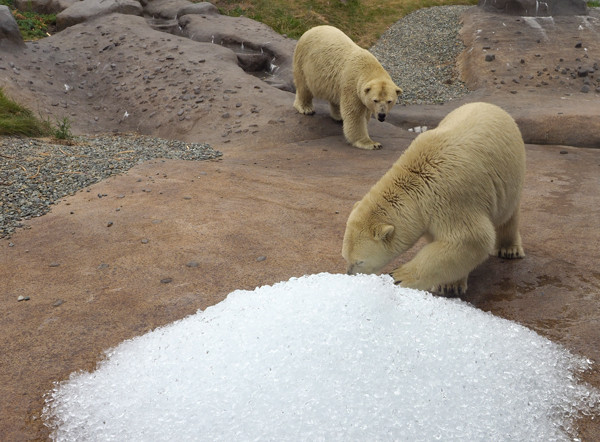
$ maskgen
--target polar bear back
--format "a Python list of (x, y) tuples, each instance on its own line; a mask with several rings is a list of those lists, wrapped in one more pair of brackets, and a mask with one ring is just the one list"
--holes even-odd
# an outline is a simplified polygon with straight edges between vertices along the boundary
[(409, 196), (418, 198), (424, 215), (431, 220), (455, 215), (457, 220), (466, 214), (478, 212), (487, 216), (495, 226), (501, 225), (509, 219), (519, 204), (525, 173), (525, 152), (523, 140), (517, 125), (510, 115), (497, 106), (487, 103), (471, 103), (460, 107), (449, 114), (442, 120), (437, 128), (419, 135), (374, 189), (377, 195), (386, 195), (385, 190), (400, 185)]
[(389, 76), (374, 56), (367, 50), (362, 48), (356, 44), (343, 32), (332, 26), (324, 25), (314, 27), (304, 33), (297, 43), (294, 53), (294, 68), (303, 70), (306, 85), (315, 97), (325, 99), (339, 104), (343, 86), (350, 84), (356, 85), (356, 79), (350, 78), (362, 72), (368, 72), (369, 76), (375, 77), (379, 71), (389, 79)]

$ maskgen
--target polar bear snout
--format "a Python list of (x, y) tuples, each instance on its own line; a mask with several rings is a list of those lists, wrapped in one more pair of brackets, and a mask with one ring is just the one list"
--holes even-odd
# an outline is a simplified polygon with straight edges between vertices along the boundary
[(354, 275), (360, 273), (359, 268), (363, 263), (362, 261), (354, 264), (349, 264), (347, 267), (347, 275)]
[(385, 113), (378, 113), (377, 118), (377, 119), (381, 122), (385, 121), (386, 115)]

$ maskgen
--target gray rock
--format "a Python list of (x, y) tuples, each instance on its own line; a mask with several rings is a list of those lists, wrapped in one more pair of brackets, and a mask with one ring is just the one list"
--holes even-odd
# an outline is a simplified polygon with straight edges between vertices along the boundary
[(216, 6), (208, 2), (201, 2), (199, 3), (194, 3), (179, 10), (178, 15), (179, 17), (190, 14), (209, 15), (219, 15), (219, 12)]
[(94, 18), (113, 13), (117, 13), (141, 16), (143, 13), (143, 9), (139, 2), (134, 0), (83, 0), (74, 4), (58, 14), (56, 20), (57, 29), (60, 31), (68, 27), (90, 20)]
[(187, 0), (151, 0), (143, 2), (145, 14), (154, 18), (171, 19), (175, 19), (182, 16), (190, 14), (219, 15), (219, 13), (217, 8), (212, 4), (208, 2), (193, 3)]
[(494, 12), (505, 13), (510, 15), (529, 16), (546, 16), (569, 15), (588, 15), (589, 11), (585, 0), (547, 0), (543, 2), (534, 0), (479, 0), (478, 5), (487, 11)]
[(7, 5), (0, 5), (0, 45), (2, 48), (15, 49), (25, 48), (26, 46), (21, 35), (16, 21)]

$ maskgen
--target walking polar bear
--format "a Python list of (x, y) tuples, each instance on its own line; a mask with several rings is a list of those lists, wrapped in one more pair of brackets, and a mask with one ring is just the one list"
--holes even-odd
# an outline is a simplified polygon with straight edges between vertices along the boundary
[(358, 46), (347, 36), (337, 28), (325, 25), (312, 28), (303, 34), (296, 46), (293, 59), (293, 72), (296, 91), (294, 106), (301, 114), (311, 115), (315, 113), (312, 97), (326, 99), (330, 104), (330, 116), (337, 121), (343, 121), (343, 131), (348, 142), (359, 148), (372, 150), (382, 148), (381, 144), (372, 140), (369, 136), (367, 126), (370, 116), (374, 115), (382, 122), (403, 91), (394, 82), (375, 57), (368, 51)]
[(521, 258), (525, 256), (518, 227), (519, 221), (519, 206), (525, 171), (525, 151), (522, 136), (515, 122), (508, 113), (495, 105), (484, 103), (471, 103), (454, 110), (443, 119), (437, 128), (420, 134), (389, 170), (354, 207), (347, 221), (341, 254), (347, 262), (349, 274), (378, 272), (391, 261), (412, 246), (423, 236), (429, 241), (412, 260), (398, 267), (391, 273), (396, 283), (406, 287), (436, 292), (446, 295), (459, 295), (466, 291), (468, 274), (492, 253), (504, 258)]

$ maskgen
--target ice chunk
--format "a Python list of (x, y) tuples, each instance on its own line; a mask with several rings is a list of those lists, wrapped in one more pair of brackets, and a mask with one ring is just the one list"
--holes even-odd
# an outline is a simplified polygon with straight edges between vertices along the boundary
[(124, 343), (109, 351), (106, 358), (93, 373), (76, 373), (48, 394), (44, 414), (54, 440), (74, 441), (273, 440), (282, 441), (315, 440), (339, 441), (366, 440), (568, 440), (573, 418), (600, 403), (598, 391), (577, 380), (578, 372), (587, 368), (590, 363), (520, 325), (483, 312), (463, 302), (395, 286), (389, 276), (317, 274), (247, 291), (234, 291), (223, 302), (173, 324)]

